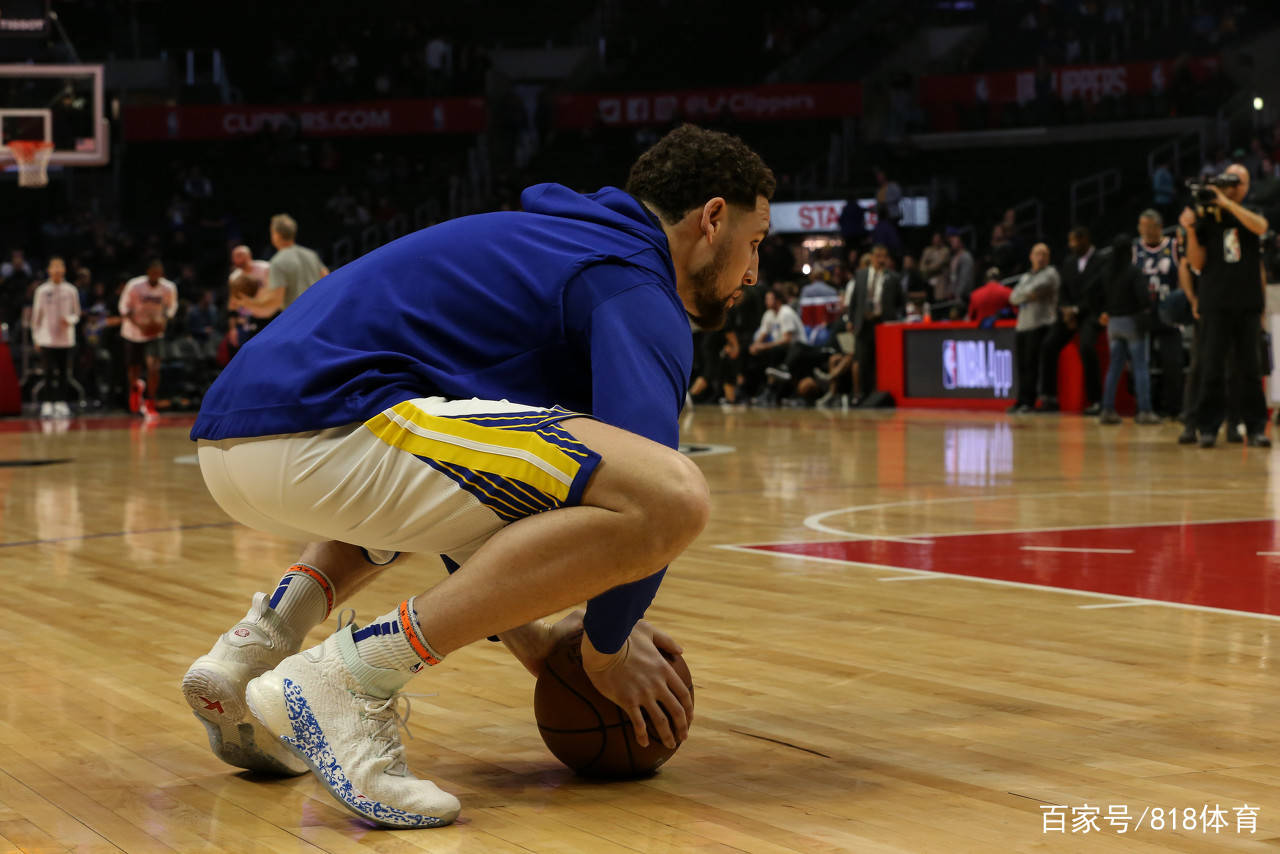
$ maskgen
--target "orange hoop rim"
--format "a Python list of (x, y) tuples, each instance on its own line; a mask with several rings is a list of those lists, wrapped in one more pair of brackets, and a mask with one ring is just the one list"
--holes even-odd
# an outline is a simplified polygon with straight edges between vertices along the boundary
[(18, 167), (18, 186), (26, 188), (37, 188), (46, 186), (48, 182), (47, 166), (50, 162), (54, 147), (51, 141), (40, 140), (11, 140), (7, 146)]
[(33, 161), (42, 153), (47, 151), (51, 153), (53, 146), (53, 142), (42, 140), (11, 140), (5, 144), (13, 154), (14, 158), (20, 163)]

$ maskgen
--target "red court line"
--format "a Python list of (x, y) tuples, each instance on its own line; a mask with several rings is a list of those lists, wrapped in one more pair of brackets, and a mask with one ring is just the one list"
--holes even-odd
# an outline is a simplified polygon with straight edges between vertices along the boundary
[[(1280, 615), (1280, 555), (1266, 556), (1258, 552), (1280, 552), (1280, 523), (1268, 520), (1032, 531), (1012, 533), (931, 535), (932, 543), (907, 543), (876, 539), (760, 544), (742, 547), (760, 551), (915, 570), (1270, 615)], [(1055, 548), (1109, 550), (1104, 552), (1056, 552)]]

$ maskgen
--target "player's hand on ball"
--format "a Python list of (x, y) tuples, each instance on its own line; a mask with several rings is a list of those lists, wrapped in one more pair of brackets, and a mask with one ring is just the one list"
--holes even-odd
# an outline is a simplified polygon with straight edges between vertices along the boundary
[(545, 660), (563, 639), (582, 630), (584, 613), (578, 609), (555, 623), (538, 620), (499, 635), (499, 639), (526, 669), (536, 677), (541, 677)]
[(678, 655), (684, 651), (670, 636), (642, 620), (635, 627), (623, 648), (615, 654), (603, 654), (594, 649), (584, 632), (581, 651), (584, 669), (591, 681), (600, 692), (623, 709), (631, 719), (637, 743), (648, 746), (648, 730), (645, 719), (645, 712), (664, 745), (672, 749), (687, 739), (694, 703), (688, 688), (661, 652)]

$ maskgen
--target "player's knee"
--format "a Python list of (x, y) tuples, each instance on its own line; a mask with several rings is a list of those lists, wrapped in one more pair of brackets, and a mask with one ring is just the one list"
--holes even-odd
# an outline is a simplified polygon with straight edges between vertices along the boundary
[(662, 553), (661, 559), (664, 563), (675, 557), (696, 538), (706, 526), (710, 513), (710, 498), (708, 486), (700, 469), (685, 456), (672, 454), (670, 467), (662, 479), (661, 493), (652, 507), (653, 517), (649, 530), (657, 550)]

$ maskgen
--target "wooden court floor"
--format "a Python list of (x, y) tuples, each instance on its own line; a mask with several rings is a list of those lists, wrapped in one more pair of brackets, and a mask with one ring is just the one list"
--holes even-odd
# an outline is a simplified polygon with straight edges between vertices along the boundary
[[(462, 798), (462, 820), (445, 830), (373, 831), (336, 805), (312, 778), (260, 780), (219, 764), (177, 690), (182, 672), (296, 556), (296, 545), (231, 524), (205, 492), (182, 421), (148, 427), (122, 418), (42, 431), (27, 422), (0, 422), (0, 591), (0, 852), (62, 852), (783, 852), (1272, 851), (1280, 841), (1280, 580), (1280, 535), (1276, 535), (1279, 451), (1179, 448), (1176, 426), (1106, 428), (1080, 418), (915, 412), (731, 411), (700, 407), (684, 426), (716, 501), (711, 526), (671, 571), (649, 616), (683, 643), (696, 682), (697, 712), (690, 740), (656, 778), (609, 786), (578, 781), (546, 753), (531, 718), (532, 679), (499, 647), (478, 643), (414, 680), (410, 767)], [(367, 618), (444, 574), (433, 559), (399, 563), (350, 603)]]

